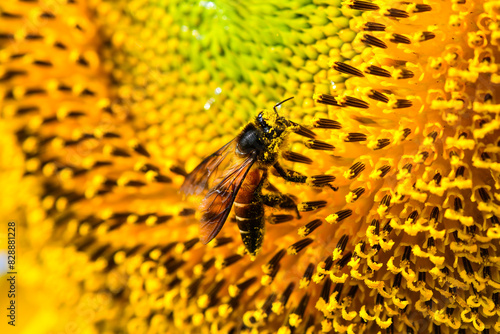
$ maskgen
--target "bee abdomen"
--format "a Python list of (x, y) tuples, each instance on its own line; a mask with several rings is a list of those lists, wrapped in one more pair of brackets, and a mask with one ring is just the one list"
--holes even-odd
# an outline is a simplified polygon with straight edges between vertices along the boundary
[(251, 255), (256, 255), (260, 249), (262, 245), (264, 233), (264, 209), (262, 204), (257, 202), (249, 203), (241, 203), (235, 202), (234, 205), (237, 223), (239, 228), (242, 240), (246, 248)]
[(234, 208), (237, 220), (239, 217), (243, 222), (243, 220), (259, 218), (260, 219), (264, 214), (264, 209), (262, 204), (260, 203), (252, 202), (254, 203), (244, 203), (234, 202)]
[(256, 255), (261, 248), (263, 241), (265, 224), (263, 216), (258, 217), (254, 218), (241, 218), (237, 216), (237, 221), (243, 243), (248, 251), (252, 255)]

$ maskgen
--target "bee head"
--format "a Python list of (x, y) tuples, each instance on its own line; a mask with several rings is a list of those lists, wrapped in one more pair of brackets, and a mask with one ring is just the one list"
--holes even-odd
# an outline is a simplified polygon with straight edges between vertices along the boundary
[(274, 113), (264, 110), (259, 113), (257, 117), (257, 123), (261, 128), (265, 136), (270, 140), (280, 137), (286, 129), (290, 126), (290, 122), (284, 117), (279, 116), (277, 111), (277, 107), (289, 100), (294, 98), (292, 97), (280, 102), (273, 107)]
[(275, 114), (267, 110), (262, 110), (258, 115), (256, 121), (257, 124), (262, 131), (264, 135), (268, 140), (272, 140), (281, 136), (284, 132), (289, 126), (289, 121), (285, 118)]
[(268, 110), (261, 110), (254, 120), (245, 126), (238, 138), (237, 153), (244, 156), (252, 152), (257, 152), (259, 161), (264, 164), (273, 164), (276, 160), (280, 149), (286, 141), (286, 134), (288, 133), (292, 123), (277, 113), (276, 107), (285, 101), (274, 106), (274, 111)]

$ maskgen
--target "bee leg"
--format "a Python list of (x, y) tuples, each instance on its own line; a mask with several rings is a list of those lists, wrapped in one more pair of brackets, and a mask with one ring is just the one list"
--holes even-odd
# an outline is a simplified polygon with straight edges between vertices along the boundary
[(280, 176), (287, 181), (293, 182), (296, 183), (306, 183), (307, 178), (308, 177), (292, 170), (285, 170), (277, 161), (273, 166)]
[[(273, 166), (280, 176), (287, 181), (298, 183), (306, 183), (307, 181), (307, 176), (305, 176), (299, 173), (292, 170), (285, 170), (277, 161)], [(339, 188), (331, 185), (330, 183), (326, 183), (321, 185), (316, 185), (314, 186), (319, 186), (321, 187), (327, 185), (334, 191), (337, 191)]]
[(261, 194), (260, 199), (264, 205), (275, 208), (283, 209), (288, 210), (295, 210), (297, 214), (297, 219), (301, 218), (298, 208), (292, 196), (284, 194), (278, 193), (268, 193), (266, 194)]

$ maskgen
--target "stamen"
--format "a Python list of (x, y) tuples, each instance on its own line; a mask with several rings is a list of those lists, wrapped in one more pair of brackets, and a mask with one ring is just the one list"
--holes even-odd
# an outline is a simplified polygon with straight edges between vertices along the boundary
[(364, 74), (358, 69), (350, 65), (340, 62), (335, 62), (333, 66), (334, 69), (342, 73), (348, 74), (359, 77), (364, 77)]
[(365, 170), (365, 164), (361, 162), (358, 162), (349, 168), (349, 169), (347, 173), (348, 179), (353, 179), (357, 177), (361, 172)]
[(341, 106), (337, 101), (333, 95), (327, 94), (320, 94), (314, 96), (314, 100), (318, 103), (324, 104), (327, 105), (336, 106), (340, 107)]
[(322, 141), (316, 140), (310, 140), (305, 143), (305, 146), (311, 149), (320, 150), (334, 150), (335, 147), (332, 145)]
[(293, 162), (301, 163), (306, 164), (312, 164), (313, 160), (301, 154), (295, 152), (287, 151), (282, 153), (282, 157), (286, 160)]
[(340, 260), (339, 259), (335, 265), (337, 266), (339, 270), (343, 268), (351, 260), (352, 256), (352, 252), (347, 252)]
[(382, 178), (390, 171), (391, 167), (389, 165), (385, 165), (381, 167), (377, 170), (380, 171), (380, 177)]
[(363, 30), (368, 31), (385, 31), (386, 27), (386, 26), (380, 23), (374, 22), (368, 22), (364, 24)]
[(313, 125), (315, 128), (330, 129), (341, 129), (342, 127), (340, 123), (336, 121), (328, 119), (320, 118), (314, 121)]
[(341, 250), (343, 252), (345, 250), (349, 237), (345, 234), (344, 234), (337, 243), (336, 248)]
[(439, 186), (441, 182), (442, 177), (440, 173), (436, 173), (433, 178), (434, 181), (437, 186)]
[(387, 146), (391, 143), (390, 140), (390, 139), (385, 138), (383, 139), (379, 139), (378, 138), (377, 145), (374, 149), (374, 150), (378, 150), (383, 148)]
[(305, 237), (307, 236), (320, 226), (322, 225), (322, 221), (319, 219), (315, 219), (304, 226), (300, 228), (298, 232), (301, 237)]
[(303, 316), (310, 298), (310, 294), (305, 294), (300, 301), (298, 306), (290, 315), (289, 320), (290, 326), (294, 327), (298, 327), (299, 325), (302, 321)]
[(390, 223), (390, 221), (384, 226), (383, 231), (387, 234), (389, 234), (393, 229), (393, 228)]
[(462, 259), (463, 265), (465, 270), (468, 275), (473, 275), (474, 273), (474, 271), (472, 267), (471, 263), (467, 258), (463, 257), (460, 259)]
[(390, 41), (397, 44), (411, 44), (411, 40), (407, 37), (403, 35), (395, 33), (393, 33), (391, 38)]
[(428, 138), (432, 138), (432, 142), (434, 143), (437, 137), (438, 133), (435, 131), (433, 131), (427, 135)]
[(336, 180), (335, 176), (329, 175), (314, 175), (316, 176), (311, 176), (310, 179), (309, 179), (312, 184), (312, 186), (319, 187), (321, 187), (332, 182)]
[(409, 16), (409, 15), (406, 11), (398, 9), (392, 8), (391, 8), (387, 10), (387, 11), (384, 15), (389, 17), (398, 18), (408, 18)]
[(234, 241), (233, 238), (227, 237), (223, 237), (219, 238), (215, 238), (215, 240), (212, 244), (214, 248), (223, 246), (228, 244)]
[(375, 227), (373, 232), (375, 235), (379, 235), (379, 228), (380, 224), (379, 220), (375, 219), (373, 219), (370, 225), (370, 226), (374, 226)]
[(358, 291), (359, 287), (360, 286), (356, 284), (356, 285), (351, 286), (351, 287), (347, 295), (347, 297), (351, 299), (351, 300), (354, 299), (355, 296), (357, 291)]
[(394, 107), (394, 109), (398, 109), (407, 108), (411, 107), (413, 105), (411, 101), (406, 99), (398, 99), (395, 104)]
[(402, 257), (402, 262), (409, 261), (410, 259), (412, 247), (410, 246), (406, 246), (404, 250), (404, 253)]
[(394, 277), (394, 281), (392, 287), (398, 289), (400, 288), (402, 280), (402, 275), (403, 274), (399, 273)]
[(275, 293), (271, 293), (264, 303), (261, 309), (265, 315), (269, 316), (272, 310), (272, 306), (277, 297)]
[(375, 90), (371, 90), (369, 95), (368, 96), (369, 98), (386, 103), (390, 102), (389, 101), (389, 98), (385, 95), (382, 93)]
[(352, 210), (348, 209), (344, 209), (346, 210), (341, 210), (332, 215), (329, 215), (326, 219), (327, 222), (331, 224), (340, 222), (341, 221), (347, 218), (352, 215)]
[(434, 248), (435, 246), (435, 241), (433, 237), (430, 237), (427, 241), (427, 248)]
[(403, 131), (403, 140), (407, 138), (411, 133), (411, 129), (407, 128), (406, 127)]
[[(380, 67), (374, 65), (370, 65), (364, 72), (373, 75), (382, 77), (386, 77), (390, 78), (391, 77), (391, 73), (388, 71)], [(371, 90), (373, 91), (371, 92), (377, 92), (375, 91)], [(383, 101), (385, 102), (389, 101), (387, 100), (388, 101)]]
[(455, 174), (455, 178), (462, 177), (464, 176), (465, 168), (464, 166), (459, 166), (461, 167), (458, 167), (456, 172)]
[(140, 154), (147, 157), (150, 157), (150, 155), (148, 151), (144, 148), (144, 146), (137, 142), (135, 142), (133, 146), (132, 146), (134, 150), (135, 151)]
[(368, 45), (375, 47), (386, 49), (388, 48), (387, 44), (381, 40), (373, 36), (368, 34), (364, 34), (362, 39), (360, 41)]
[(369, 108), (369, 104), (366, 102), (360, 99), (349, 96), (345, 96), (345, 102), (341, 105), (344, 106), (348, 106), (356, 108), (368, 109)]
[(178, 214), (178, 216), (183, 216), (181, 217), (187, 216), (191, 216), (195, 214), (196, 212), (196, 210), (192, 208), (183, 208)]
[(311, 262), (307, 267), (301, 280), (300, 279), (300, 283), (299, 288), (304, 288), (308, 286), (311, 280), (314, 270), (314, 266)]
[(324, 201), (310, 201), (308, 202), (303, 202), (298, 205), (298, 210), (301, 212), (307, 212), (317, 210), (326, 206), (328, 202)]
[(293, 132), (304, 137), (311, 138), (309, 139), (313, 139), (317, 136), (316, 135), (313, 131), (302, 125), (297, 124), (293, 123), (294, 125), (291, 129)]
[(190, 250), (199, 242), (199, 238), (193, 238), (183, 243), (182, 250), (180, 251), (185, 252), (186, 252)]
[(291, 221), (295, 219), (296, 218), (292, 215), (286, 214), (273, 214), (269, 216), (269, 223), (274, 225), (283, 223)]
[(353, 9), (365, 11), (373, 11), (378, 10), (381, 8), (379, 6), (374, 3), (366, 1), (356, 0), (355, 0), (351, 2), (353, 3), (348, 4), (349, 7)]
[(300, 240), (292, 245), (287, 249), (287, 253), (290, 255), (296, 255), (306, 247), (311, 244), (314, 240), (310, 238), (306, 238), (301, 240)]
[(234, 254), (223, 259), (223, 261), (218, 264), (218, 267), (221, 268), (225, 268), (230, 266), (243, 258), (243, 256), (238, 254)]
[(346, 142), (354, 142), (365, 141), (367, 140), (367, 136), (365, 134), (361, 133), (348, 133), (348, 135), (346, 139), (343, 140)]
[(422, 42), (433, 39), (437, 36), (434, 33), (426, 31), (424, 31), (423, 33), (422, 31), (420, 38), (419, 36), (419, 41)]
[(418, 217), (419, 216), (418, 211), (414, 210), (408, 216), (405, 222), (406, 223), (408, 224), (415, 223)]
[(256, 281), (257, 281), (257, 277), (253, 276), (255, 277), (251, 277), (245, 281), (238, 284), (231, 286), (230, 284), (229, 289), (229, 295), (234, 298), (241, 294), (243, 292), (247, 289)]
[(414, 73), (412, 71), (404, 69), (402, 69), (399, 74), (397, 78), (398, 79), (407, 79), (412, 78), (414, 77)]
[(488, 193), (485, 188), (479, 188), (479, 194), (483, 202), (489, 202), (491, 199), (490, 195)]
[[(289, 283), (289, 284), (283, 293), (280, 299), (280, 301), (281, 307), (285, 307), (288, 301), (290, 296), (294, 289), (295, 285), (293, 282), (291, 283)], [(273, 312), (275, 308), (273, 303)]]
[(274, 270), (286, 253), (287, 252), (283, 249), (282, 249), (276, 253), (268, 262), (267, 264), (262, 266), (262, 269), (265, 274), (269, 274), (270, 273)]
[(185, 170), (185, 169), (179, 166), (172, 166), (171, 168), (170, 166), (170, 171), (176, 174), (186, 177), (188, 174)]
[(407, 171), (408, 175), (409, 173), (410, 175), (412, 168), (413, 165), (410, 163), (405, 164), (402, 168), (402, 169)]
[(328, 278), (326, 279), (321, 292), (320, 297), (322, 299), (326, 302), (328, 302), (329, 301), (331, 285), (332, 285), (332, 282), (330, 278)]
[(432, 7), (430, 5), (424, 4), (416, 4), (414, 12), (416, 13), (420, 13), (430, 11), (432, 10)]
[(365, 188), (363, 187), (359, 187), (353, 190), (348, 194), (348, 198), (350, 199), (348, 202), (352, 203), (356, 201), (365, 191)]

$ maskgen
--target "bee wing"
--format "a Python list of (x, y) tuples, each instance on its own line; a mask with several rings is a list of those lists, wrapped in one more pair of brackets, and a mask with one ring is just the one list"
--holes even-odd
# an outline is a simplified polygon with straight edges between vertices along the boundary
[(214, 153), (204, 159), (191, 173), (187, 175), (180, 189), (180, 191), (187, 195), (198, 194), (207, 188), (207, 184), (211, 176), (216, 173), (218, 168), (230, 152), (234, 152), (236, 141), (233, 139)]
[(208, 192), (201, 205), (201, 209), (203, 213), (201, 220), (201, 241), (205, 244), (209, 242), (217, 236), (224, 224), (230, 212), (236, 196), (247, 174), (256, 160), (255, 154), (252, 154), (251, 156), (242, 161), (236, 162), (227, 169), (221, 177), (219, 182)]

